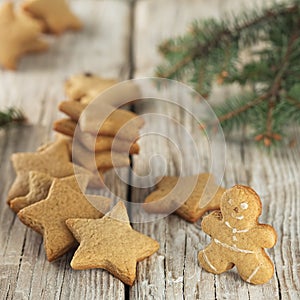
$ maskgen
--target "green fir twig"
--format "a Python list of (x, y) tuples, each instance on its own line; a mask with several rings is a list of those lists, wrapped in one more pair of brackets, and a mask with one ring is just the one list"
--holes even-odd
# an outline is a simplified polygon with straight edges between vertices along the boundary
[[(260, 142), (267, 147), (277, 144), (283, 140), (288, 126), (294, 123), (300, 124), (300, 0), (291, 0), (285, 3), (275, 4), (270, 7), (240, 14), (232, 19), (195, 21), (184, 36), (166, 41), (160, 46), (160, 50), (166, 61), (157, 68), (157, 76), (186, 81), (205, 97), (209, 96), (214, 82), (221, 84), (228, 84), (237, 83), (243, 86), (252, 87), (252, 93), (245, 92), (226, 99), (224, 103), (214, 108), (220, 122), (225, 130), (231, 130), (247, 124), (251, 128), (256, 141)], [(250, 50), (247, 61), (241, 62), (241, 53), (245, 50)]]
[(24, 115), (22, 111), (14, 107), (11, 107), (3, 111), (0, 111), (0, 127), (3, 127), (13, 123), (23, 123), (26, 121), (26, 117)]

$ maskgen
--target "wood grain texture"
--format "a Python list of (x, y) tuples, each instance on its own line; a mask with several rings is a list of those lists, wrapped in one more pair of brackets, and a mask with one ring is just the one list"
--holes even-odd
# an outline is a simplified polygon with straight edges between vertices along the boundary
[[(299, 287), (299, 239), (299, 191), (299, 163), (295, 160), (299, 152), (299, 135), (296, 149), (282, 149), (270, 154), (258, 150), (252, 141), (240, 141), (234, 134), (227, 140), (226, 167), (223, 185), (228, 188), (238, 183), (252, 186), (262, 198), (263, 206), (263, 214), (260, 221), (271, 224), (278, 231), (278, 241), (276, 246), (268, 252), (275, 264), (276, 272), (271, 281), (261, 286), (253, 286), (242, 281), (235, 270), (217, 276), (207, 273), (199, 267), (197, 260), (197, 252), (208, 244), (209, 239), (201, 230), (200, 222), (188, 224), (176, 216), (172, 215), (165, 219), (150, 223), (134, 225), (136, 229), (158, 240), (161, 246), (159, 252), (148, 261), (140, 263), (138, 279), (130, 294), (133, 299), (290, 299), (300, 298)], [(153, 74), (153, 68), (162, 60), (153, 48), (153, 44), (158, 44), (171, 35), (175, 36), (183, 32), (193, 17), (201, 18), (209, 16), (219, 17), (233, 10), (242, 9), (246, 1), (200, 1), (189, 1), (189, 6), (183, 1), (162, 1), (149, 0), (136, 3), (135, 34), (135, 55), (136, 78)], [(167, 160), (166, 175), (178, 175), (180, 159), (164, 139), (152, 139), (148, 137), (140, 141), (141, 149), (147, 149), (147, 157), (159, 152)], [(154, 104), (151, 106), (137, 105), (136, 108), (139, 113), (155, 112), (164, 114), (181, 120), (185, 127), (190, 129), (194, 127), (190, 118), (183, 117), (178, 110), (170, 107), (161, 108)], [(177, 127), (162, 120), (159, 124), (153, 123), (145, 126), (161, 128), (168, 128), (168, 136), (182, 146), (182, 139)], [(148, 161), (142, 155), (135, 158), (134, 167), (137, 173), (145, 174), (150, 171)], [(134, 189), (132, 193), (132, 201), (140, 202), (150, 191)], [(233, 89), (221, 89), (215, 88), (212, 98), (224, 98)], [(201, 169), (208, 171), (209, 157), (202, 156)], [(151, 168), (152, 172), (161, 174), (161, 166), (152, 164)], [(187, 150), (182, 160), (193, 161), (193, 155)], [(197, 136), (196, 143), (199, 148), (208, 149)], [(189, 165), (185, 172), (192, 172), (193, 168)], [(151, 20), (151, 28), (147, 29)]]
[[(57, 103), (64, 99), (62, 83), (70, 75), (84, 71), (91, 71), (106, 77), (115, 77), (121, 80), (131, 77), (153, 76), (154, 67), (162, 60), (155, 47), (166, 38), (183, 33), (193, 18), (219, 17), (232, 10), (240, 9), (248, 1), (228, 0), (138, 0), (132, 6), (131, 1), (117, 0), (72, 0), (70, 4), (86, 25), (82, 33), (68, 33), (59, 37), (50, 37), (51, 49), (44, 54), (24, 57), (17, 72), (0, 71), (0, 109), (13, 104), (23, 108), (33, 125), (0, 131), (0, 193), (2, 198), (0, 205), (0, 299), (178, 299), (300, 299), (300, 218), (300, 185), (299, 181), (300, 171), (300, 131), (294, 131), (296, 147), (277, 150), (269, 155), (257, 149), (253, 142), (239, 139), (235, 134), (227, 138), (226, 166), (223, 186), (230, 187), (237, 183), (251, 185), (261, 196), (264, 210), (260, 221), (273, 225), (278, 233), (278, 244), (268, 252), (275, 264), (276, 274), (270, 282), (261, 286), (253, 286), (242, 281), (235, 270), (215, 277), (198, 267), (197, 252), (208, 244), (209, 238), (201, 230), (200, 221), (192, 225), (174, 215), (148, 223), (133, 224), (134, 228), (158, 240), (160, 244), (160, 250), (148, 259), (138, 264), (137, 283), (131, 288), (125, 287), (121, 282), (103, 270), (74, 271), (69, 266), (72, 256), (72, 251), (54, 263), (46, 262), (41, 237), (21, 224), (5, 203), (7, 191), (15, 176), (9, 161), (11, 153), (21, 151), (33, 151), (40, 144), (50, 139), (53, 134), (51, 129), (53, 120), (62, 116), (56, 111)], [(188, 175), (199, 171), (208, 171), (210, 166), (209, 143), (199, 132), (197, 125), (188, 114), (177, 107), (147, 101), (134, 107), (139, 114), (160, 113), (176, 120), (190, 132), (200, 153), (200, 162), (196, 165), (195, 154), (177, 125), (165, 119), (154, 121), (146, 117), (146, 125), (143, 131), (154, 130), (165, 133), (165, 137), (157, 136), (145, 136), (140, 140), (141, 154), (133, 158), (135, 172), (146, 176), (152, 168), (153, 175), (172, 174)], [(116, 195), (134, 202), (142, 202), (153, 188), (129, 188), (110, 172), (107, 176), (108, 184)], [(233, 90), (216, 88), (211, 98), (222, 99)], [(153, 160), (148, 159), (155, 153)], [(127, 176), (126, 168), (123, 172)]]
[[(102, 270), (74, 271), (69, 266), (72, 256), (71, 252), (53, 263), (46, 262), (41, 236), (26, 228), (10, 210), (6, 204), (6, 194), (14, 177), (14, 173), (10, 164), (10, 155), (15, 152), (35, 151), (36, 147), (49, 140), (53, 137), (52, 122), (61, 115), (58, 111), (57, 104), (64, 99), (63, 83), (65, 79), (74, 74), (88, 71), (107, 77), (117, 78), (121, 80), (128, 78), (130, 67), (129, 61), (130, 5), (124, 1), (71, 1), (72, 8), (83, 21), (86, 26), (82, 32), (75, 33), (69, 32), (59, 37), (49, 37), (52, 46), (49, 51), (40, 55), (29, 55), (22, 59), (17, 72), (12, 72), (0, 70), (0, 108), (12, 105), (22, 108), (32, 124), (36, 125), (20, 128), (12, 128), (5, 131), (1, 130), (0, 147), (1, 167), (0, 239), (0, 299), (125, 299), (125, 288), (122, 283), (107, 272)], [(127, 196), (127, 186), (120, 181), (116, 176), (109, 175), (108, 182), (115, 194), (123, 198)]]

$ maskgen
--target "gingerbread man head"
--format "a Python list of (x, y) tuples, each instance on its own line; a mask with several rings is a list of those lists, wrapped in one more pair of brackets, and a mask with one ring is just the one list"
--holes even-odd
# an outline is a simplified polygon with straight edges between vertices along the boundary
[(226, 191), (223, 195), (221, 201), (221, 211), (225, 222), (226, 220), (230, 225), (236, 228), (242, 229), (249, 228), (257, 224), (257, 221), (262, 211), (262, 205), (259, 197), (253, 189), (241, 185), (237, 185), (232, 188)]

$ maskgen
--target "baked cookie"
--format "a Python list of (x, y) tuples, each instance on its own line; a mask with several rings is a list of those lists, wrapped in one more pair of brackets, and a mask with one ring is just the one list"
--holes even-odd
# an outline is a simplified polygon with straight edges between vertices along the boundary
[[(132, 144), (127, 140), (123, 140), (108, 136), (98, 136), (95, 138), (92, 134), (88, 133), (83, 133), (82, 130), (78, 136), (79, 141), (90, 151), (99, 152), (110, 150), (117, 152), (126, 152), (130, 154), (138, 154), (140, 149), (138, 144), (136, 142)], [(74, 135), (77, 124), (76, 122), (70, 119), (62, 119), (54, 122), (53, 129), (58, 132), (68, 136), (73, 137)]]
[[(95, 109), (86, 110), (84, 115), (80, 120), (80, 127), (82, 131), (105, 136), (116, 136), (121, 139), (129, 140), (129, 141), (133, 142), (139, 138), (139, 130), (144, 124), (144, 120), (136, 114), (132, 112), (126, 110), (120, 109), (116, 109), (110, 106), (104, 105), (99, 107), (93, 103), (90, 105), (95, 105)], [(87, 105), (81, 103), (76, 101), (64, 101), (59, 104), (59, 110), (66, 114), (73, 120), (77, 122), (81, 116)], [(103, 122), (101, 128), (97, 127), (100, 118), (103, 114), (108, 116)], [(104, 111), (108, 108), (108, 112), (106, 115)]]
[(22, 7), (34, 17), (44, 22), (45, 23), (47, 32), (50, 32), (56, 34), (60, 34), (65, 31), (69, 29), (78, 30), (82, 28), (82, 24), (80, 20), (72, 13), (66, 1), (67, 0), (25, 0)]
[(168, 176), (164, 177), (157, 183), (155, 191), (148, 195), (144, 202), (144, 208), (147, 212), (154, 213), (168, 213), (175, 210), (175, 213), (184, 219), (190, 222), (195, 222), (202, 217), (204, 213), (210, 210), (220, 209), (220, 200), (225, 190), (225, 189), (216, 185), (212, 174), (205, 174), (184, 177)]
[(76, 143), (76, 150), (73, 149), (73, 162), (79, 165), (88, 170), (94, 171), (96, 165), (97, 169), (104, 170), (110, 169), (114, 167), (116, 168), (125, 167), (130, 165), (129, 153), (123, 153), (108, 151), (94, 153), (88, 150), (80, 143)]
[(131, 227), (125, 207), (123, 203), (119, 202), (112, 210), (101, 219), (70, 219), (66, 221), (66, 224), (80, 244), (71, 262), (72, 269), (85, 269), (100, 268), (108, 271), (128, 285), (132, 286), (136, 276), (136, 266), (137, 262), (141, 261), (148, 257), (157, 251), (159, 247), (158, 242), (136, 231)]
[(7, 69), (15, 70), (19, 60), (24, 54), (32, 52), (40, 52), (48, 49), (48, 44), (40, 38), (43, 26), (40, 22), (31, 18), (25, 13), (21, 11), (15, 12), (13, 2), (4, 2), (0, 8), (0, 65)]
[(16, 178), (8, 193), (8, 204), (13, 199), (17, 197), (24, 196), (29, 193), (29, 171), (36, 171), (48, 174), (53, 177), (60, 178), (74, 175), (74, 168), (79, 172), (90, 174), (90, 172), (80, 167), (74, 165), (70, 160), (70, 158), (68, 146), (65, 140), (60, 139), (46, 146), (44, 146), (36, 152), (18, 153), (13, 154), (11, 158), (14, 169), (17, 174)]
[(202, 230), (212, 237), (212, 241), (204, 250), (200, 251), (198, 257), (200, 265), (206, 270), (214, 274), (220, 274), (236, 266), (239, 273), (243, 280), (253, 284), (264, 284), (272, 278), (274, 271), (274, 266), (264, 249), (273, 247), (277, 239), (276, 232), (272, 226), (258, 223), (258, 219), (262, 211), (262, 205), (259, 197), (254, 190), (249, 187), (238, 185), (225, 192), (221, 200), (221, 210), (212, 213), (204, 218), (202, 222)]
[(109, 88), (118, 83), (118, 81), (111, 79), (105, 79), (97, 76), (91, 73), (87, 73), (82, 74), (78, 74), (71, 77), (65, 82), (65, 92), (69, 99), (82, 102), (82, 103), (87, 104), (91, 102), (95, 97), (105, 90)]
[[(39, 233), (43, 235), (45, 251), (49, 261), (52, 261), (58, 258), (64, 254), (77, 244), (73, 236), (66, 226), (65, 221), (70, 218), (87, 218), (94, 219), (102, 217), (103, 213), (95, 208), (82, 193), (75, 190), (66, 184), (55, 178), (50, 188), (47, 198), (29, 206), (19, 211), (18, 216), (23, 223)], [(110, 199), (103, 198), (104, 205), (106, 200), (110, 203)]]
[[(22, 209), (30, 205), (45, 199), (47, 196), (52, 183), (55, 178), (54, 178), (47, 174), (34, 171), (30, 171), (29, 174), (29, 193), (25, 196), (18, 197), (10, 201), (10, 206), (13, 211), (17, 213)], [(69, 186), (74, 190), (78, 192), (85, 190), (88, 184), (90, 175), (79, 174), (78, 175), (74, 175), (62, 178), (57, 180), (62, 182)]]

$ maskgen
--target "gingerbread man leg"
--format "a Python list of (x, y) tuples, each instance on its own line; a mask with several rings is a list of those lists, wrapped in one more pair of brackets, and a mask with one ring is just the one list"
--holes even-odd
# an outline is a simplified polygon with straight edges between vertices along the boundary
[(214, 274), (220, 274), (232, 268), (233, 268), (234, 264), (227, 261), (224, 261), (223, 257), (219, 255), (220, 251), (224, 251), (225, 250), (218, 245), (213, 242), (211, 244), (201, 251), (200, 251), (198, 255), (198, 259), (200, 264), (205, 270)]
[(253, 284), (262, 284), (268, 281), (272, 278), (274, 272), (274, 268), (273, 264), (270, 259), (263, 250), (255, 254), (247, 255), (243, 256), (243, 259), (239, 260), (239, 262), (236, 262), (236, 266), (241, 277), (246, 281)]

